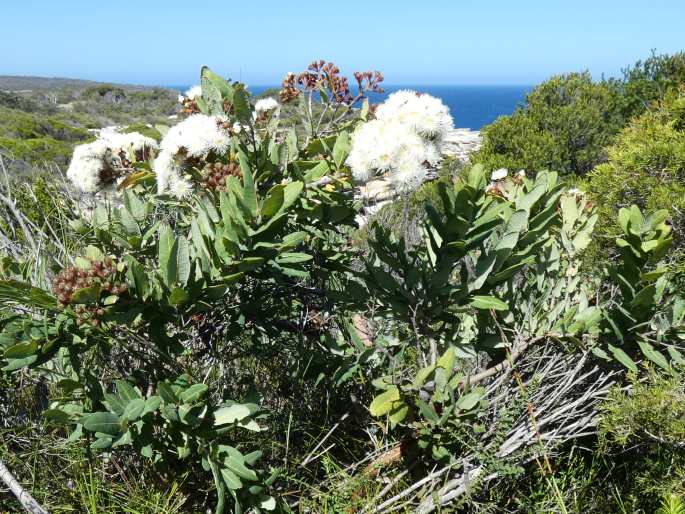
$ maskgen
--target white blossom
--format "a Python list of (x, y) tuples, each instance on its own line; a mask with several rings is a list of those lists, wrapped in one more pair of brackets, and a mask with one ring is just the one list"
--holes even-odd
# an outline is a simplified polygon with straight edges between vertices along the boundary
[(175, 179), (180, 179), (182, 169), (176, 161), (174, 154), (168, 151), (162, 151), (158, 156), (153, 163), (153, 168), (156, 175), (158, 194), (162, 194), (169, 190), (171, 182)]
[(521, 178), (525, 178), (526, 177), (526, 173), (524, 169), (522, 169), (517, 172), (517, 176)]
[(73, 156), (67, 171), (67, 177), (77, 188), (86, 193), (95, 193), (102, 189), (112, 185), (117, 179), (122, 179), (125, 174), (125, 160), (131, 161), (154, 156), (158, 149), (157, 142), (136, 132), (126, 133), (120, 133), (114, 130), (103, 130), (97, 140), (91, 143), (79, 145), (74, 149)]
[(257, 114), (268, 112), (275, 110), (279, 105), (278, 101), (272, 97), (267, 97), (257, 101), (255, 104), (255, 110)]
[(202, 87), (199, 85), (194, 85), (186, 91), (184, 96), (189, 99), (193, 100), (202, 95)]
[(442, 158), (441, 149), (443, 139), (453, 127), (453, 122), (448, 109), (440, 100), (429, 95), (420, 95), (413, 91), (403, 90), (390, 95), (388, 99), (378, 107), (375, 119), (360, 126), (352, 136), (352, 148), (347, 160), (356, 182), (366, 182), (375, 176), (384, 175), (400, 191), (405, 192), (416, 188), (424, 181), (428, 171), (428, 166), (437, 166)]
[(421, 94), (408, 90), (401, 90), (390, 95), (386, 101), (377, 108), (376, 119), (392, 121), (409, 126), (421, 136), (440, 141), (453, 129), (453, 120), (449, 112), (449, 108), (439, 99), (427, 94)]
[(144, 136), (138, 132), (120, 133), (112, 131), (102, 134), (102, 138), (110, 149), (114, 151), (122, 151), (126, 153), (134, 152), (135, 153), (145, 151), (152, 151), (156, 152), (159, 148), (157, 142), (152, 138)]
[(193, 114), (178, 124), (170, 128), (160, 144), (161, 151), (177, 154), (183, 149), (188, 156), (204, 158), (211, 152), (223, 155), (230, 145), (230, 134), (218, 125), (223, 119), (219, 117), (200, 114)]
[(183, 178), (173, 177), (168, 187), (170, 195), (178, 199), (184, 199), (192, 193), (192, 187), (191, 183), (187, 180)]
[(180, 123), (170, 128), (160, 144), (160, 153), (152, 165), (157, 178), (158, 195), (168, 193), (179, 199), (186, 197), (193, 190), (190, 182), (184, 178), (184, 162), (187, 157), (204, 159), (211, 153), (222, 155), (228, 150), (230, 143), (230, 133), (219, 124), (226, 122), (225, 118), (200, 114), (193, 114)]
[(100, 177), (106, 166), (105, 160), (105, 156), (107, 152), (107, 145), (101, 140), (96, 140), (95, 142), (79, 145), (75, 147), (71, 161), (66, 173), (69, 180), (78, 188), (82, 191), (88, 193), (94, 193), (100, 188)]
[(505, 168), (501, 168), (492, 172), (491, 176), (491, 180), (494, 181), (498, 181), (503, 179), (507, 177), (508, 175), (508, 170)]

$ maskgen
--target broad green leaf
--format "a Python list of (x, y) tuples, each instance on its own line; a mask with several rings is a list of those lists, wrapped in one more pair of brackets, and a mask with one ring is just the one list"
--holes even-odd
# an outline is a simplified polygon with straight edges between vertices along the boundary
[(5, 358), (12, 359), (22, 359), (36, 354), (38, 350), (38, 344), (34, 341), (28, 341), (26, 342), (18, 343), (8, 348), (4, 353)]
[(396, 425), (401, 422), (405, 419), (409, 412), (409, 408), (407, 404), (400, 400), (393, 403), (392, 409), (389, 413), (389, 419), (392, 425)]
[(225, 484), (229, 489), (233, 490), (242, 489), (243, 485), (239, 477), (232, 471), (228, 469), (224, 468), (225, 469), (221, 469), (221, 474)]
[(252, 111), (249, 102), (247, 93), (243, 84), (236, 83), (234, 86), (233, 97), (233, 107), (236, 118), (243, 124), (252, 124)]
[(255, 472), (245, 466), (241, 455), (239, 459), (231, 455), (229, 455), (224, 461), (224, 465), (229, 469), (235, 474), (242, 479), (252, 481), (257, 481), (258, 478)]
[(474, 408), (482, 398), (482, 394), (478, 391), (472, 391), (460, 397), (456, 404), (457, 408), (464, 410), (470, 410)]
[(621, 349), (610, 344), (608, 344), (607, 347), (614, 357), (618, 361), (631, 371), (635, 373), (638, 371), (637, 366), (633, 360)]
[(221, 425), (231, 423), (242, 420), (251, 415), (253, 411), (248, 404), (239, 404), (235, 404), (217, 409), (214, 414), (214, 425)]
[(304, 185), (301, 181), (296, 181), (290, 183), (285, 186), (284, 193), (284, 202), (282, 207), (282, 211), (288, 209), (298, 198), (303, 189)]
[(187, 389), (180, 394), (180, 399), (185, 403), (193, 403), (200, 399), (205, 394), (208, 389), (207, 385), (202, 383), (198, 383), (192, 385)]
[(267, 194), (267, 196), (262, 205), (261, 211), (261, 215), (267, 218), (271, 217), (280, 210), (284, 203), (284, 185), (278, 184), (271, 188)]
[(240, 167), (242, 172), (243, 188), (243, 201), (252, 217), (252, 218), (256, 217), (258, 213), (257, 196), (252, 170), (249, 162), (244, 154), (240, 153), (239, 158)]
[(99, 432), (111, 435), (117, 435), (121, 429), (121, 425), (119, 417), (109, 412), (97, 412), (95, 413), (88, 414), (81, 418), (80, 423), (88, 430), (92, 432)]
[(137, 420), (142, 414), (145, 409), (146, 405), (146, 401), (140, 398), (136, 398), (128, 403), (125, 408), (122, 417), (127, 420), (132, 421)]
[(333, 150), (333, 158), (336, 166), (341, 167), (345, 161), (351, 149), (350, 137), (347, 131), (342, 131), (338, 136), (334, 145)]
[(94, 285), (89, 287), (79, 289), (74, 292), (72, 296), (72, 302), (78, 304), (88, 304), (97, 302), (99, 299), (101, 291), (101, 287), (98, 283)]
[(643, 341), (639, 341), (638, 344), (646, 358), (653, 362), (666, 371), (670, 371), (670, 367), (668, 361), (662, 353), (655, 349), (649, 342)]
[(472, 297), (469, 304), (477, 309), (483, 309), (487, 310), (492, 309), (501, 311), (508, 310), (508, 305), (504, 302), (493, 296), (486, 296), (478, 295)]
[(288, 264), (299, 263), (311, 260), (313, 256), (303, 253), (283, 253), (276, 257), (276, 261), (280, 264)]
[(382, 416), (391, 411), (395, 402), (399, 401), (400, 397), (399, 389), (394, 385), (374, 398), (369, 408), (371, 415), (378, 417)]

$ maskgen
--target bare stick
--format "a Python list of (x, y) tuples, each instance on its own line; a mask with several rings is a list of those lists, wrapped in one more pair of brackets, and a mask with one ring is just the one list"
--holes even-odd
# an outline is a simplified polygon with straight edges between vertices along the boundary
[(1, 460), (0, 463), (0, 479), (7, 485), (10, 490), (17, 498), (26, 511), (32, 514), (49, 514), (49, 512), (42, 507), (21, 485), (11, 473)]

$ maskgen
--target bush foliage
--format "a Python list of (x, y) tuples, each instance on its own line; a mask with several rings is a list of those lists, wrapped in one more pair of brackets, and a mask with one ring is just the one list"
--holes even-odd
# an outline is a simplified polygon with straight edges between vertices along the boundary
[(636, 119), (620, 133), (614, 145), (608, 147), (608, 162), (598, 166), (588, 177), (587, 187), (598, 207), (600, 214), (600, 233), (612, 236), (619, 231), (615, 213), (621, 208), (634, 203), (644, 209), (653, 210), (665, 207), (669, 209), (677, 247), (682, 248), (685, 231), (685, 186), (683, 182), (685, 178), (685, 94), (673, 92), (664, 100)]
[[(6, 220), (0, 226), (0, 406), (8, 436), (0, 453), (32, 488), (21, 457), (33, 453), (35, 487), (72, 472), (74, 487), (59, 486), (56, 499), (35, 491), (51, 507), (78, 508), (86, 501), (92, 510), (187, 512), (333, 512), (409, 510), (426, 513), (453, 508), (466, 513), (490, 509), (602, 512), (624, 508), (654, 510), (664, 495), (681, 492), (674, 480), (656, 488), (659, 473), (683, 468), (673, 446), (683, 430), (670, 411), (681, 400), (685, 301), (668, 265), (680, 229), (669, 224), (669, 212), (637, 193), (606, 208), (569, 184), (564, 175), (590, 171), (621, 125), (616, 89), (581, 74), (555, 77), (530, 95), (528, 107), (488, 128), (480, 163), (458, 171), (447, 163), (441, 178), (382, 211), (359, 233), (360, 193), (347, 163), (355, 133), (374, 116), (363, 98), (372, 73), (358, 73), (359, 94), (353, 97), (334, 64), (319, 61), (302, 74), (287, 76), (281, 98), (297, 118), (282, 119), (281, 104), (259, 113), (244, 85), (201, 70), (201, 94), (183, 103), (216, 139), (206, 150), (202, 133), (158, 130), (154, 135), (170, 159), (164, 161), (185, 189), (157, 189), (160, 176), (152, 142), (140, 152), (113, 149), (96, 173), (104, 188), (89, 197), (46, 183), (32, 191), (12, 188), (1, 196)], [(609, 172), (664, 177), (679, 165), (683, 99), (675, 95), (625, 129), (589, 183), (606, 184)], [(635, 455), (639, 473), (612, 497), (625, 466), (615, 473), (609, 449), (648, 436), (650, 462)], [(599, 228), (611, 226), (612, 259), (599, 269), (583, 259)], [(57, 453), (74, 456), (55, 470), (20, 433), (38, 428)], [(132, 472), (151, 485), (147, 500), (120, 499)], [(87, 94), (114, 103), (125, 101), (117, 88), (97, 87)], [(594, 445), (598, 423), (606, 446), (577, 457), (572, 448)], [(491, 175), (493, 167), (529, 168), (527, 174)], [(132, 498), (146, 495), (139, 487), (127, 486)], [(637, 380), (633, 397), (620, 388)], [(650, 394), (662, 408), (650, 415)], [(677, 171), (666, 187), (678, 192)], [(607, 479), (593, 489), (592, 477)]]
[(493, 169), (502, 167), (515, 170), (519, 169), (534, 170), (553, 169), (565, 174), (583, 175), (605, 159), (605, 149), (622, 125), (623, 119), (618, 110), (618, 97), (615, 90), (609, 84), (593, 82), (588, 72), (556, 76), (538, 86), (527, 96), (525, 106), (519, 108), (510, 116), (503, 116), (482, 130), (483, 147), (472, 159)]
[(622, 78), (594, 82), (588, 72), (556, 76), (539, 85), (527, 96), (525, 105), (519, 108), (510, 116), (503, 116), (482, 130), (483, 148), (471, 159), (494, 169), (500, 167), (531, 170), (554, 169), (563, 174), (584, 175), (607, 158), (606, 147), (610, 145), (617, 134), (632, 118), (641, 114), (655, 102), (665, 99), (668, 94), (685, 84), (685, 54), (677, 53), (672, 55), (656, 55), (625, 69)]

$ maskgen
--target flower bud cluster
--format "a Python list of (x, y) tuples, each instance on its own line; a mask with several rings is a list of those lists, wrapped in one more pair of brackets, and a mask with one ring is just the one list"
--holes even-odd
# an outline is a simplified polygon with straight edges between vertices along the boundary
[[(100, 260), (91, 260), (90, 268), (85, 269), (74, 266), (65, 267), (53, 280), (52, 289), (62, 307), (74, 304), (74, 295), (78, 290), (99, 285), (101, 290), (113, 295), (120, 295), (128, 291), (128, 286), (117, 278), (118, 273), (117, 264), (111, 256)], [(80, 326), (87, 320), (94, 326), (99, 326), (100, 322), (99, 318), (105, 313), (102, 306), (97, 304), (93, 305), (76, 304), (74, 309), (77, 314), (77, 322)]]
[(205, 188), (215, 190), (225, 190), (228, 177), (233, 176), (240, 178), (242, 175), (239, 165), (235, 162), (232, 161), (227, 163), (218, 162), (207, 164), (204, 169), (202, 184)]
[(286, 103), (296, 98), (302, 93), (313, 92), (323, 90), (329, 93), (332, 99), (338, 104), (351, 105), (363, 97), (365, 92), (371, 91), (380, 93), (384, 92), (380, 85), (383, 80), (381, 72), (355, 72), (354, 77), (358, 84), (358, 92), (356, 96), (351, 95), (349, 82), (347, 78), (340, 75), (340, 70), (334, 63), (321, 60), (311, 63), (306, 71), (298, 74), (288, 73), (283, 81), (280, 96), (282, 102)]

